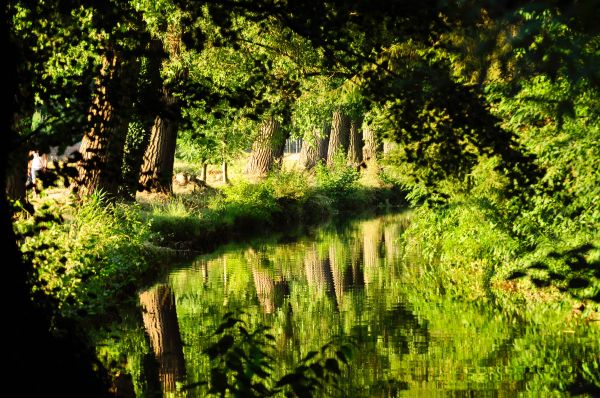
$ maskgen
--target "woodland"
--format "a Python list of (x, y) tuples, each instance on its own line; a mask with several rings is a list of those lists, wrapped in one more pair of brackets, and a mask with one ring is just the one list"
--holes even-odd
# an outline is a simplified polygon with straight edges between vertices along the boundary
[[(600, 0), (568, 1), (377, 0), (361, 1), (215, 0), (123, 0), (77, 1), (9, 0), (2, 5), (2, 36), (5, 47), (2, 119), (3, 143), (0, 147), (0, 219), (7, 306), (8, 380), (31, 395), (110, 396), (110, 378), (81, 330), (94, 319), (110, 316), (114, 298), (135, 289), (157, 264), (188, 250), (206, 250), (240, 236), (318, 222), (333, 215), (356, 215), (363, 209), (410, 208), (412, 216), (402, 241), (427, 255), (439, 275), (439, 283), (468, 296), (493, 288), (526, 302), (565, 301), (589, 321), (599, 324), (600, 294)], [(29, 150), (60, 153), (79, 142), (79, 151), (67, 158), (55, 159), (40, 178), (41, 196), (34, 198), (26, 188)], [(600, 359), (596, 359), (577, 382), (580, 387), (600, 391)], [(285, 168), (284, 148), (289, 139), (302, 141), (295, 169)], [(49, 200), (53, 187), (63, 193), (61, 204)], [(210, 181), (209, 170), (218, 170), (219, 182)]]

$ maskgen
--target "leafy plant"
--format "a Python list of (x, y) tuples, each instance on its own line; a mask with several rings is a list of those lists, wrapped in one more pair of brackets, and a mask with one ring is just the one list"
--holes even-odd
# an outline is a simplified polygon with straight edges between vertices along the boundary
[(347, 365), (352, 353), (352, 345), (344, 344), (338, 347), (332, 342), (327, 343), (318, 351), (310, 351), (298, 364), (293, 371), (278, 379), (274, 377), (275, 372), (274, 363), (275, 337), (270, 333), (267, 326), (260, 324), (253, 330), (249, 330), (248, 325), (241, 317), (230, 312), (223, 315), (223, 320), (215, 332), (216, 342), (208, 347), (205, 351), (213, 364), (209, 381), (204, 381), (188, 385), (185, 389), (208, 386), (208, 396), (261, 397), (281, 395), (288, 397), (304, 397), (323, 396), (330, 390), (336, 388), (342, 372), (340, 364)]

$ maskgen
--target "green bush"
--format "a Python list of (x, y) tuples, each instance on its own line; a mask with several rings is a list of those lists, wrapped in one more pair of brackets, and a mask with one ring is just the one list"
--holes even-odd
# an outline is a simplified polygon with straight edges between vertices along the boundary
[(315, 167), (316, 188), (325, 195), (331, 198), (334, 202), (336, 206), (344, 207), (348, 202), (352, 200), (352, 196), (356, 193), (358, 186), (359, 173), (354, 167), (347, 165), (345, 157), (341, 152), (335, 158), (333, 164), (328, 167), (320, 163)]
[(15, 222), (15, 229), (21, 240), (20, 248), (26, 260), (30, 261), (35, 269), (32, 278), (34, 292), (40, 290), (57, 299), (61, 311), (67, 315), (82, 311), (93, 313), (101, 311), (103, 307), (114, 304), (113, 299), (123, 290), (128, 290), (148, 267), (145, 257), (144, 245), (150, 237), (150, 229), (148, 223), (142, 220), (137, 206), (107, 203), (100, 194), (95, 194), (73, 208), (70, 221), (64, 222), (59, 215), (62, 210), (52, 205), (44, 205), (31, 217), (25, 217)]

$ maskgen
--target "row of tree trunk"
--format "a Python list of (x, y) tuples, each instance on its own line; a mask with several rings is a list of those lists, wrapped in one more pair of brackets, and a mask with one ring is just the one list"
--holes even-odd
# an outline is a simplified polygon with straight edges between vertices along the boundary
[[(332, 166), (336, 161), (337, 156), (344, 159), (347, 164), (357, 167), (362, 164), (375, 160), (380, 146), (372, 129), (368, 128), (361, 132), (362, 119), (351, 119), (340, 110), (333, 112), (331, 124), (325, 124), (321, 130), (315, 129), (305, 135), (299, 157), (299, 165), (306, 170), (314, 168), (319, 162)], [(285, 141), (288, 137), (283, 133), (280, 124), (273, 117), (263, 122), (259, 133), (253, 144), (251, 153), (246, 168), (245, 173), (253, 176), (264, 177), (270, 172), (277, 169), (281, 166)]]

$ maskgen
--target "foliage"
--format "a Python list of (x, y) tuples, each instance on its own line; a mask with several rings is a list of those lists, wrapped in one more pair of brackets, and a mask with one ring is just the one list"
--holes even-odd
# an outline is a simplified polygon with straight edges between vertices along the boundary
[(149, 238), (149, 225), (141, 220), (138, 211), (130, 206), (106, 203), (101, 194), (95, 194), (87, 200), (73, 208), (70, 221), (63, 221), (59, 215), (59, 210), (48, 203), (31, 217), (25, 217), (15, 222), (15, 229), (21, 238), (21, 250), (25, 258), (32, 262), (35, 275), (31, 275), (34, 291), (39, 290), (57, 299), (60, 304), (59, 309), (63, 315), (87, 314), (94, 315), (115, 304), (114, 300), (118, 295), (131, 291), (135, 282), (146, 271), (148, 264), (144, 255), (144, 244)]
[(341, 207), (350, 200), (357, 190), (357, 184), (360, 174), (355, 168), (346, 163), (346, 155), (341, 152), (337, 153), (332, 165), (328, 167), (321, 163), (317, 164), (315, 169), (316, 187), (324, 192), (333, 199), (335, 204)]
[(253, 330), (248, 330), (248, 324), (237, 315), (226, 313), (221, 323), (215, 332), (215, 337), (219, 340), (207, 347), (205, 352), (211, 360), (212, 368), (209, 382), (196, 383), (192, 386), (209, 384), (208, 394), (218, 396), (253, 397), (275, 396), (282, 393), (288, 397), (305, 397), (322, 396), (338, 384), (341, 373), (340, 361), (346, 365), (352, 352), (350, 345), (341, 345), (338, 350), (332, 342), (325, 345), (318, 351), (311, 351), (299, 362), (294, 371), (278, 379), (274, 379), (273, 354), (275, 347), (275, 337), (269, 333), (269, 328), (260, 324)]

